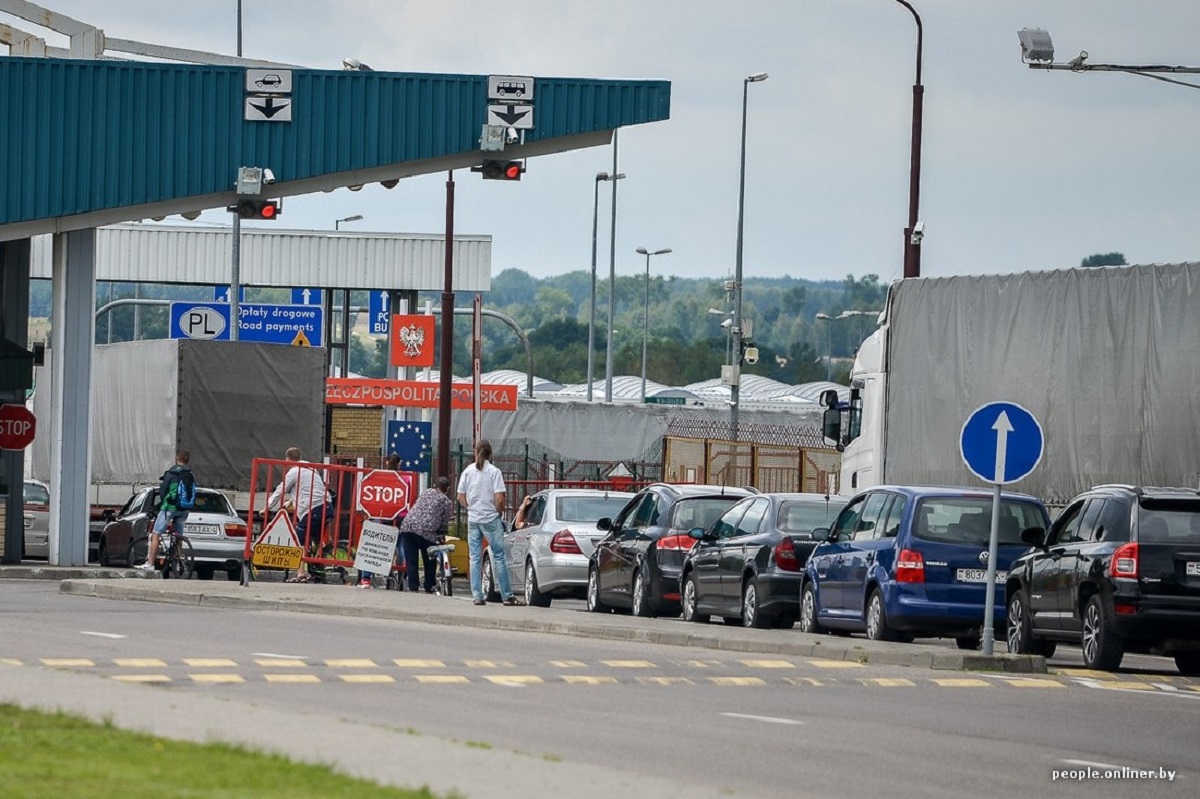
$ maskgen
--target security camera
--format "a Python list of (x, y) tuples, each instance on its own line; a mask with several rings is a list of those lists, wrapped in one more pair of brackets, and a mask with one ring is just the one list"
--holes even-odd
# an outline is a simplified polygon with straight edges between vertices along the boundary
[(506, 144), (514, 144), (518, 142), (520, 138), (520, 135), (518, 131), (515, 127), (507, 127), (505, 131), (505, 140)]
[(746, 347), (744, 354), (744, 361), (748, 364), (753, 365), (757, 363), (759, 359), (759, 351), (757, 347)]
[(268, 168), (264, 168), (262, 173), (262, 177), (263, 183), (268, 185), (276, 183), (276, 178), (272, 170)]
[(922, 242), (924, 235), (924, 225), (923, 221), (917, 221), (912, 228), (910, 240), (912, 244), (916, 245)]

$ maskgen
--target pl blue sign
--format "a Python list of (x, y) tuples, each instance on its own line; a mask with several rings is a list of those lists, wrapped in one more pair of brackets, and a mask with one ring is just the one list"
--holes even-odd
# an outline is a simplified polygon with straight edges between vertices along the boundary
[(386, 335), (389, 331), (389, 296), (387, 291), (370, 291), (369, 296), (369, 332), (373, 335)]
[[(240, 320), (238, 337), (240, 341), (323, 347), (323, 309), (317, 306), (275, 305), (263, 304), (240, 304)], [(230, 305), (221, 303), (173, 302), (171, 306), (170, 338), (185, 338), (230, 341)]]

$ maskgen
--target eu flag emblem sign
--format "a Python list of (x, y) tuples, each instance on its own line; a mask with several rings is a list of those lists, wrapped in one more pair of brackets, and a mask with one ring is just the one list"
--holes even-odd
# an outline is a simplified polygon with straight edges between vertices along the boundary
[(389, 421), (387, 428), (387, 455), (396, 454), (399, 458), (399, 468), (404, 471), (427, 472), (431, 469), (431, 452), (432, 422)]

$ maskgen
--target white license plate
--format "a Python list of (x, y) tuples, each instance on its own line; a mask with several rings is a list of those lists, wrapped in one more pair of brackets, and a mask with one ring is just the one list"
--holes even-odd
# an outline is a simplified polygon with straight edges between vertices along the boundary
[[(987, 569), (958, 569), (956, 572), (956, 581), (964, 583), (984, 583), (987, 579)], [(1005, 571), (996, 571), (996, 581), (998, 584), (1006, 580), (1007, 574)]]
[(200, 536), (216, 536), (220, 534), (221, 530), (221, 526), (210, 524), (185, 524), (185, 534), (191, 536), (191, 535)]
[(1186, 572), (1187, 576), (1200, 576), (1200, 562), (1186, 562)]

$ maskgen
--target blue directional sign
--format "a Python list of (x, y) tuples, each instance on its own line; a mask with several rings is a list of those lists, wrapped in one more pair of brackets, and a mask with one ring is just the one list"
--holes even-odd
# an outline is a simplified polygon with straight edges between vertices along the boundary
[[(214, 301), (228, 303), (230, 300), (230, 285), (219, 285), (214, 287)], [(245, 298), (245, 286), (239, 286), (239, 303), (244, 302)]]
[(321, 305), (323, 301), (323, 290), (316, 288), (291, 288), (291, 303), (297, 305)]
[(369, 294), (369, 331), (371, 335), (387, 334), (390, 326), (389, 303), (389, 294), (385, 291), (372, 290)]
[[(240, 304), (240, 320), (238, 337), (240, 341), (323, 347), (323, 309), (319, 306), (252, 304)], [(230, 341), (230, 305), (223, 303), (173, 302), (171, 306), (170, 337)]]
[(1042, 428), (1034, 416), (1022, 406), (1008, 402), (992, 402), (981, 407), (971, 414), (962, 429), (960, 439), (960, 454), (969, 470), (985, 482), (1001, 485), (1017, 482), (1029, 475), (1041, 460), (1044, 449), (1044, 438)]

